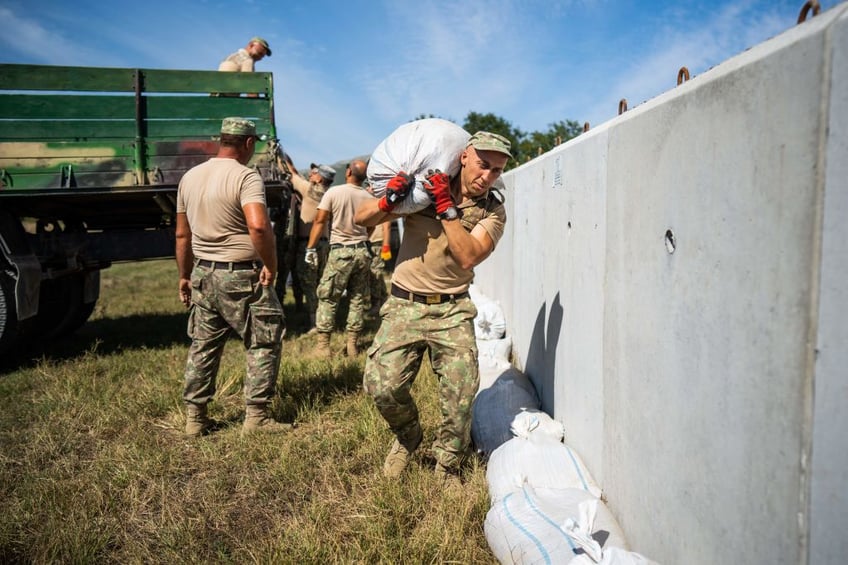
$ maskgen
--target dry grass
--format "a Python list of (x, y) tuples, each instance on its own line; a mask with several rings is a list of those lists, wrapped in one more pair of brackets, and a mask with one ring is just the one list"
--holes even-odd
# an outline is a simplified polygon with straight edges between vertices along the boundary
[[(92, 320), (74, 336), (28, 355), (0, 373), (0, 561), (7, 563), (177, 563), (494, 563), (481, 529), (489, 505), (483, 469), (472, 461), (465, 471), (466, 486), (459, 492), (444, 492), (432, 472), (433, 460), (423, 448), (416, 455), (416, 463), (400, 483), (385, 480), (379, 471), (391, 439), (384, 422), (360, 388), (365, 355), (351, 360), (342, 356), (343, 334), (334, 335), (333, 345), (339, 354), (329, 361), (311, 355), (311, 338), (290, 330), (286, 340), (275, 412), (280, 419), (299, 422), (296, 431), (283, 436), (240, 437), (244, 355), (238, 342), (229, 343), (219, 376), (219, 394), (209, 411), (224, 427), (208, 437), (189, 442), (179, 433), (184, 424), (180, 395), (188, 340), (185, 336), (186, 315), (176, 298), (176, 269), (171, 261), (118, 265), (104, 272), (101, 298)], [(429, 443), (438, 417), (434, 377), (424, 368), (415, 386)], [(286, 302), (291, 329), (301, 322)]]

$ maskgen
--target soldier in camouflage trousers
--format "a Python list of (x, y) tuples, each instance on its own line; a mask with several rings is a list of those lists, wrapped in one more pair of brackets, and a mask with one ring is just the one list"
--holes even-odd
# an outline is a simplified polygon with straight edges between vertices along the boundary
[(269, 410), (275, 391), (285, 322), (282, 308), (273, 288), (277, 267), (274, 235), (266, 204), (264, 183), (256, 171), (246, 166), (254, 154), (256, 137), (255, 123), (242, 118), (225, 118), (222, 123), (220, 144), (216, 157), (192, 168), (180, 180), (177, 197), (176, 234), (176, 257), (179, 273), (179, 296), (182, 303), (190, 308), (188, 334), (192, 341), (186, 365), (183, 397), (186, 407), (186, 435), (196, 437), (211, 431), (212, 423), (207, 414), (207, 405), (216, 392), (215, 382), (226, 340), (233, 330), (241, 337), (246, 350), (247, 374), (244, 383), (246, 414), (242, 428), (243, 434), (258, 431), (283, 431), (290, 428), (273, 420)]
[(306, 263), (318, 265), (318, 251), (315, 247), (327, 224), (331, 225), (330, 234), (329, 256), (317, 290), (318, 305), (316, 319), (316, 326), (318, 334), (318, 353), (325, 356), (329, 355), (330, 336), (335, 326), (336, 313), (343, 294), (346, 290), (350, 305), (346, 321), (347, 351), (349, 356), (359, 355), (358, 340), (364, 324), (364, 312), (370, 295), (369, 284), (371, 255), (368, 241), (369, 229), (354, 223), (354, 216), (359, 204), (375, 199), (361, 187), (366, 177), (366, 163), (361, 160), (354, 160), (347, 166), (345, 174), (346, 184), (332, 187), (324, 195), (318, 207), (306, 253)]
[[(425, 354), (429, 353), (431, 366), (438, 379), (442, 420), (432, 446), (437, 475), (448, 486), (460, 485), (459, 467), (469, 448), (473, 400), (479, 383), (476, 343), (473, 324), (477, 311), (467, 292), (473, 277), (473, 267), (489, 256), (503, 234), (506, 219), (504, 206), (489, 189), (500, 176), (510, 156), (510, 142), (501, 135), (478, 131), (470, 139), (460, 158), (461, 169), (453, 179), (438, 171), (430, 171), (423, 183), (434, 204), (424, 210), (404, 217), (404, 233), (392, 278), (391, 295), (381, 310), (382, 323), (367, 354), (363, 385), (396, 437), (383, 465), (384, 476), (399, 478), (423, 438), (417, 407), (410, 391)], [(355, 220), (361, 224), (372, 226), (395, 218), (392, 209), (408, 195), (416, 180), (401, 171), (388, 182), (385, 195), (360, 207)]]

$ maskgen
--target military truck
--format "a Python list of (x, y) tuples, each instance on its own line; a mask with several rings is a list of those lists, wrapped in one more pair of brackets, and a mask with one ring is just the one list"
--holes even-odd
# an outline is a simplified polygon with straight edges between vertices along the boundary
[(0, 64), (0, 357), (19, 345), (38, 340), (49, 340), (76, 330), (90, 317), (99, 295), (100, 271), (116, 262), (172, 257), (174, 253), (175, 202), (179, 179), (188, 169), (215, 154), (222, 118), (239, 115), (256, 121), (259, 140), (251, 164), (265, 180), (270, 206), (284, 207), (291, 184), (275, 129), (272, 74), (248, 73)]

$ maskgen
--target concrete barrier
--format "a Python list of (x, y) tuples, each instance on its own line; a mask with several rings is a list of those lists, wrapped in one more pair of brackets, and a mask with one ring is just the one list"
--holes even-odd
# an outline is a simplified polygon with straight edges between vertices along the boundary
[(843, 3), (639, 106), (505, 175), (508, 230), (493, 256), (476, 269), (476, 285), (503, 306), (519, 367), (533, 379), (545, 410), (565, 424), (567, 442), (581, 452), (635, 551), (666, 564), (767, 563), (843, 564), (848, 556), (848, 439), (848, 68), (848, 4)]

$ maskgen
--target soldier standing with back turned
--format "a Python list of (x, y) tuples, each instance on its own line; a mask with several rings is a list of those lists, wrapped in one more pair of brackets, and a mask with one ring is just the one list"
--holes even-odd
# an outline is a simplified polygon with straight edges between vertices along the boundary
[(189, 308), (188, 334), (192, 340), (187, 359), (183, 397), (187, 410), (186, 435), (194, 437), (208, 433), (212, 424), (207, 415), (207, 405), (216, 392), (215, 381), (225, 344), (232, 330), (240, 336), (246, 350), (247, 374), (243, 384), (247, 412), (241, 432), (282, 431), (289, 427), (274, 421), (270, 413), (270, 405), (275, 394), (285, 323), (282, 307), (272, 287), (277, 270), (274, 236), (266, 205), (264, 184), (259, 174), (246, 166), (255, 152), (256, 130), (254, 122), (241, 118), (225, 118), (222, 124), (219, 148), (216, 156), (188, 171), (180, 180), (177, 199), (176, 234), (176, 259), (179, 271), (179, 298)]

